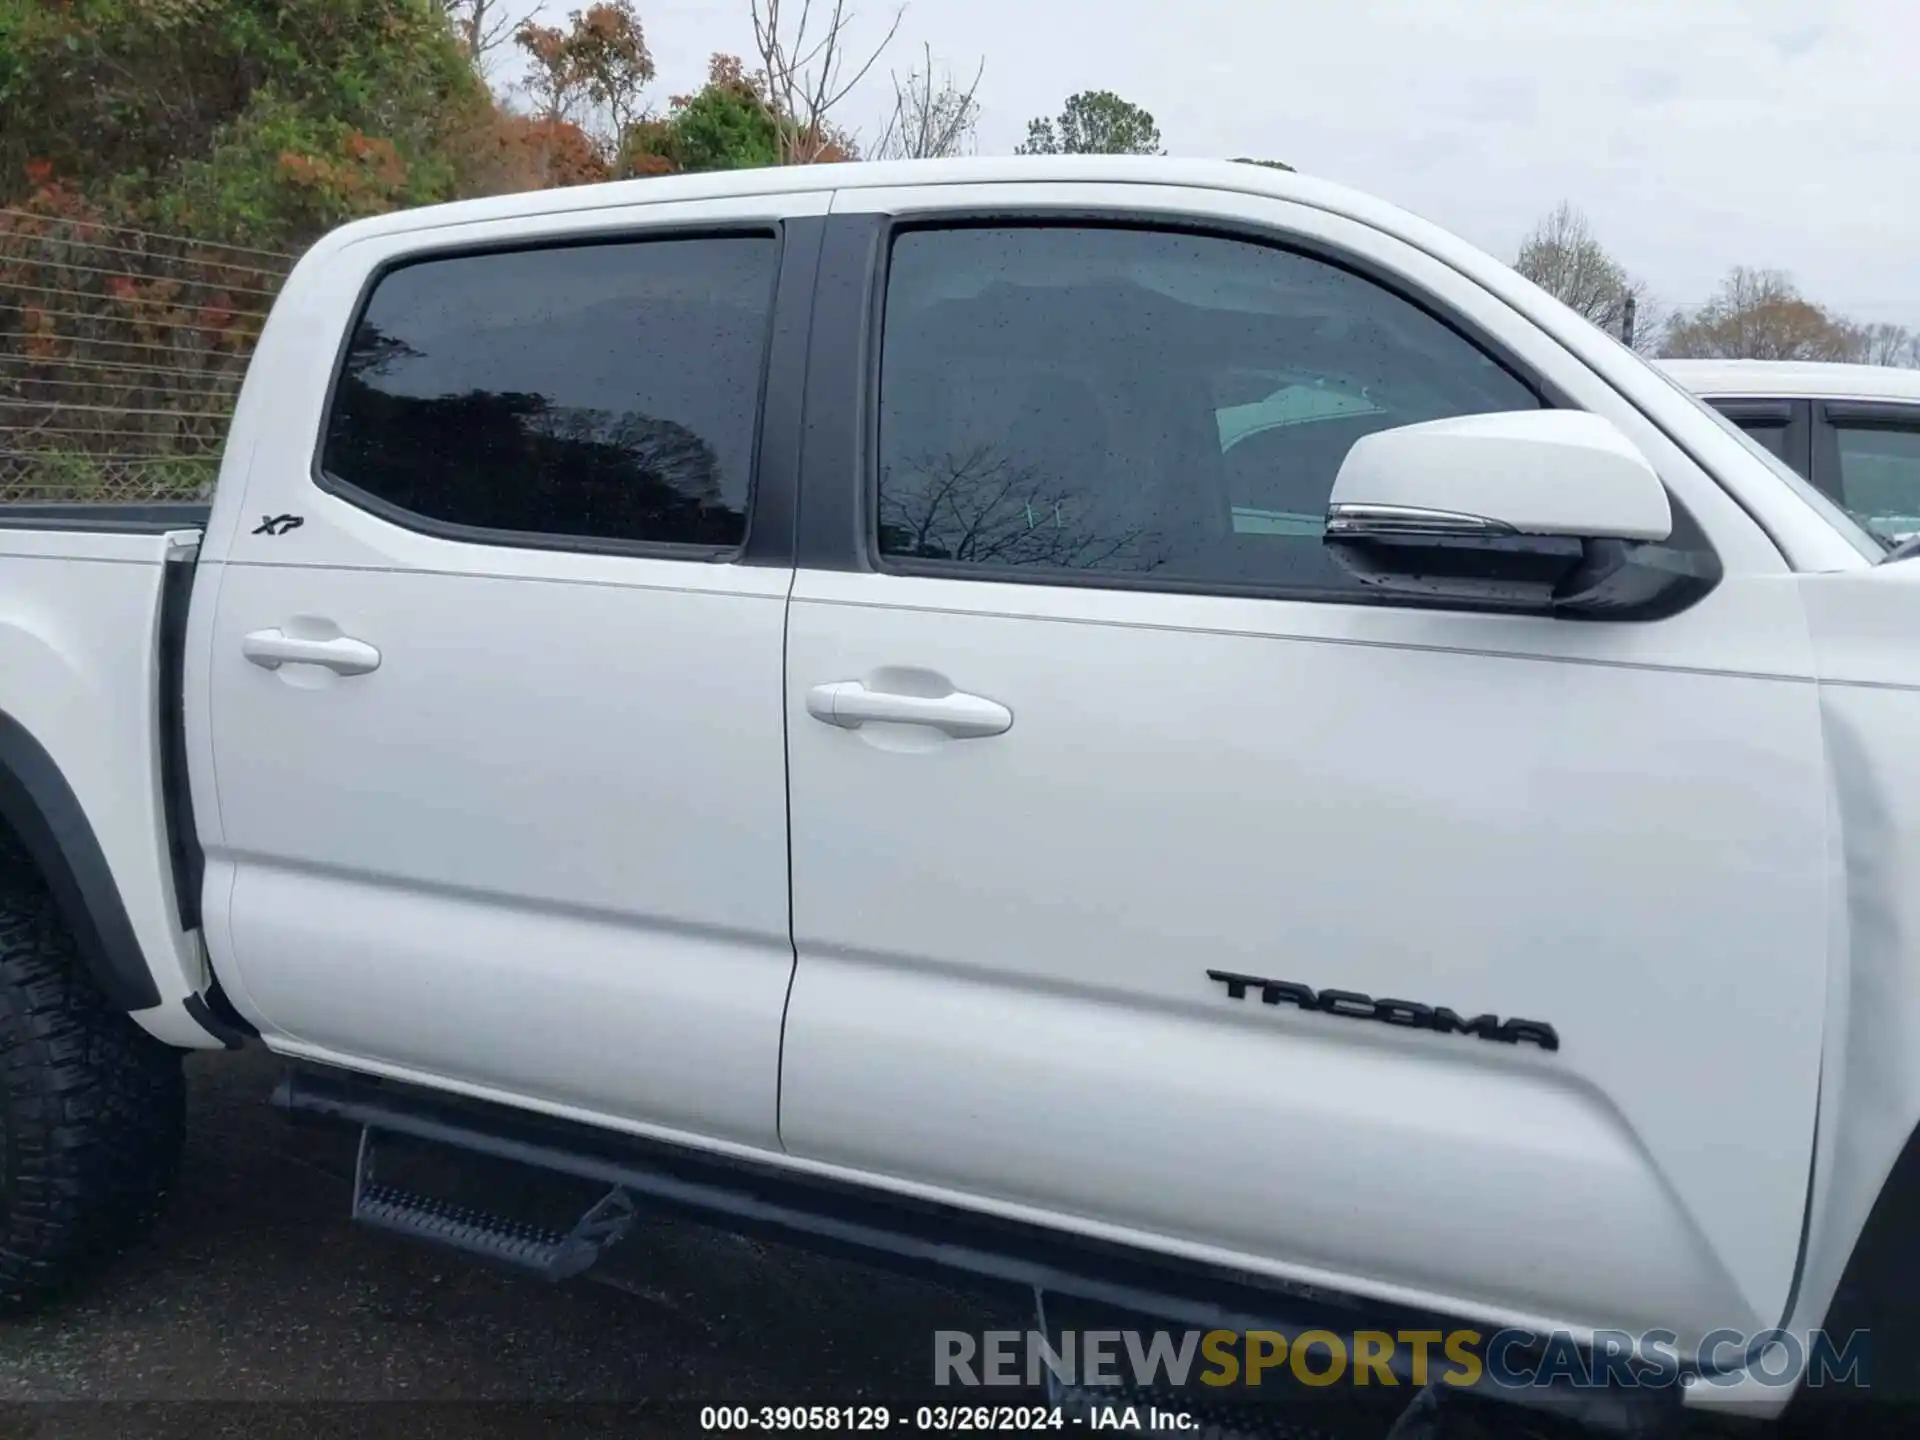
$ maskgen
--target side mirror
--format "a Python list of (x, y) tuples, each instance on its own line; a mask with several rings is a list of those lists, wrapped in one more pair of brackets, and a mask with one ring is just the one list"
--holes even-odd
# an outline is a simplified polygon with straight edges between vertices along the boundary
[(1716, 561), (1669, 549), (1675, 521), (1666, 489), (1644, 455), (1605, 418), (1575, 411), (1527, 411), (1464, 416), (1374, 432), (1353, 444), (1332, 487), (1323, 538), (1335, 561), (1367, 586), (1467, 607), (1650, 619), (1692, 603), (1719, 577)]

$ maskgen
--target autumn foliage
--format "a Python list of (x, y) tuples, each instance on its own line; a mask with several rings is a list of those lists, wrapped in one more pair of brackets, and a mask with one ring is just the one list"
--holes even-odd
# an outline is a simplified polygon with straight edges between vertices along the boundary
[(466, 142), (471, 149), (465, 168), (471, 194), (488, 194), (552, 188), (605, 181), (613, 175), (601, 146), (573, 121), (503, 112), (497, 112), (485, 128)]
[[(0, 0), (0, 499), (180, 497), (206, 491), (244, 367), (281, 282), (298, 251), (336, 224), (402, 207), (478, 195), (781, 162), (800, 147), (822, 160), (853, 158), (852, 140), (825, 129), (803, 137), (738, 57), (713, 56), (705, 86), (655, 107), (649, 96), (656, 69), (634, 0), (605, 0), (570, 12), (561, 23), (487, 28), (473, 0)], [(511, 38), (529, 67), (525, 95), (506, 102), (482, 80), (478, 47), (486, 32)]]
[(186, 240), (114, 223), (44, 156), (26, 163), (11, 205), (0, 210), (0, 301), (9, 323), (0, 324), (0, 500), (191, 498), (210, 486), (236, 388), (290, 257), (276, 253)]
[(467, 136), (492, 124), (495, 103), (457, 42), (444, 10), (433, 0), (69, 0), (0, 9), (0, 205), (16, 205), (34, 184), (28, 164), (44, 165), (109, 218), (140, 228), (270, 249), (294, 249), (333, 224), (382, 210), (454, 197), (469, 183), (459, 165)]

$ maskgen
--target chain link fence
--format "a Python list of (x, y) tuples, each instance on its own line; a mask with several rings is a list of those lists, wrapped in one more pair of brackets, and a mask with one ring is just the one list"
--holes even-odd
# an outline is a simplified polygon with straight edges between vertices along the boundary
[(248, 358), (294, 257), (32, 210), (0, 208), (0, 503), (141, 503), (203, 500), (210, 496), (227, 427)]

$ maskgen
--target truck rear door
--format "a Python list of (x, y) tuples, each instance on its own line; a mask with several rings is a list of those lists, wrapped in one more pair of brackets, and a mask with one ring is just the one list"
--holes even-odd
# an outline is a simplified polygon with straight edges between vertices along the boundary
[(222, 491), (206, 561), (218, 599), (197, 616), (190, 687), (205, 781), (209, 944), (235, 1001), (277, 1049), (667, 1131), (773, 1144), (779, 1027), (791, 970), (780, 665), (790, 561), (775, 482), (797, 423), (777, 354), (785, 334), (803, 335), (819, 195), (616, 208), (366, 237), (303, 266), (270, 324), (240, 409), (252, 455), (243, 493)]

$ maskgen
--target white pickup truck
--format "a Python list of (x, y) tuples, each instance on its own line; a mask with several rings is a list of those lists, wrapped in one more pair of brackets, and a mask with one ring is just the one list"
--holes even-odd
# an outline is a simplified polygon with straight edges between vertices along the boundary
[[(576, 1271), (644, 1205), (1183, 1318), (1290, 1316), (1574, 1335), (1670, 1333), (1670, 1402), (1777, 1413), (1806, 1388), (1756, 1375), (1815, 1332), (1872, 1328), (1873, 1394), (1894, 1396), (1913, 1365), (1920, 1117), (1920, 570), (1711, 408), (1496, 261), (1409, 214), (1308, 177), (1228, 162), (1073, 157), (831, 166), (653, 180), (499, 198), (360, 221), (318, 242), (285, 283), (244, 381), (210, 512), (13, 507), (0, 514), (0, 813), (9, 829), (0, 938), (0, 1295), (20, 1305), (64, 1289), (153, 1209), (181, 1135), (180, 1048), (261, 1043), (291, 1064), (280, 1103), (363, 1126), (360, 1215), (554, 1275)], [(376, 1179), (377, 1143), (399, 1134), (608, 1185), (572, 1230), (529, 1229)]]

